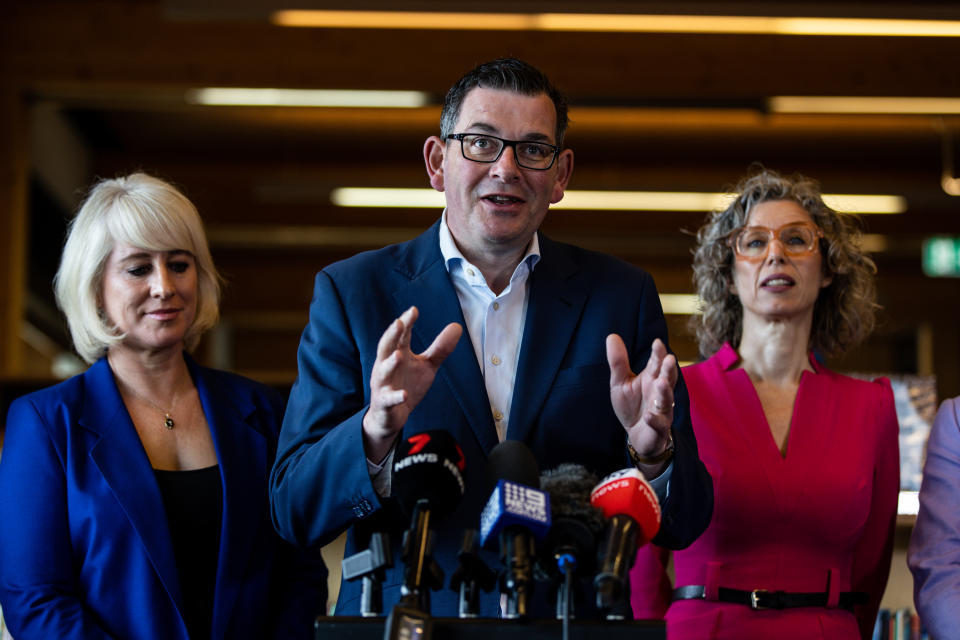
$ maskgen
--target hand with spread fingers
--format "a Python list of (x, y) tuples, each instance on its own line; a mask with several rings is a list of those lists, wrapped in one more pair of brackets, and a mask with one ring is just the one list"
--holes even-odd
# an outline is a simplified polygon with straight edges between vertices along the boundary
[(417, 307), (410, 307), (387, 328), (378, 343), (376, 360), (370, 377), (371, 397), (369, 409), (363, 419), (364, 441), (368, 456), (372, 460), (382, 460), (390, 450), (396, 435), (403, 427), (409, 415), (428, 391), (441, 364), (454, 349), (462, 333), (462, 326), (456, 323), (450, 323), (440, 332), (429, 347), (420, 354), (414, 354), (410, 348), (410, 338), (413, 326), (418, 317)]
[[(610, 387), (611, 400), (615, 413), (627, 432), (628, 442), (642, 459), (658, 460), (671, 445), (670, 429), (673, 420), (674, 388), (678, 378), (678, 369), (676, 357), (669, 353), (661, 340), (657, 338), (652, 344), (650, 357), (644, 369), (637, 375), (631, 371), (626, 347), (619, 335), (612, 334), (607, 337), (606, 344), (608, 362), (611, 370)], [(650, 466), (662, 467), (665, 459)]]

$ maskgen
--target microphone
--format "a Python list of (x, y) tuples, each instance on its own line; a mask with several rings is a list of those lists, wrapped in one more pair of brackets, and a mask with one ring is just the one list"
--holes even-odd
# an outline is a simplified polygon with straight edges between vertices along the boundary
[(627, 573), (634, 563), (637, 549), (651, 540), (660, 529), (661, 513), (657, 496), (640, 471), (634, 468), (614, 472), (606, 477), (591, 491), (590, 500), (610, 520), (603, 559), (594, 581), (597, 608), (607, 612), (607, 619), (632, 619), (628, 598), (629, 588)]
[(449, 588), (459, 594), (459, 603), (458, 612), (460, 618), (473, 618), (479, 616), (479, 599), (480, 591), (489, 592), (497, 585), (497, 573), (489, 568), (480, 556), (478, 540), (479, 534), (474, 528), (465, 530), (461, 548), (458, 554), (459, 565), (451, 576)]
[(481, 514), (480, 534), (482, 546), (492, 546), (494, 540), (498, 541), (501, 559), (504, 569), (500, 581), (500, 589), (506, 600), (503, 614), (505, 618), (520, 618), (528, 615), (533, 583), (533, 567), (535, 559), (535, 539), (542, 539), (550, 526), (550, 497), (539, 488), (538, 466), (532, 453), (521, 441), (507, 440), (492, 448), (487, 465), (488, 484), (494, 484), (490, 497)]
[(550, 493), (552, 512), (552, 526), (541, 546), (539, 565), (556, 584), (557, 617), (566, 620), (578, 593), (573, 592), (574, 578), (593, 574), (596, 565), (597, 539), (605, 525), (601, 512), (590, 504), (590, 492), (597, 482), (597, 477), (580, 464), (564, 463), (555, 469), (544, 472), (541, 476), (541, 487)]
[(382, 582), (384, 578), (385, 569), (393, 566), (393, 560), (388, 533), (383, 532), (375, 532), (371, 535), (369, 547), (365, 550), (342, 559), (341, 568), (342, 579), (348, 581), (362, 579), (361, 604), (361, 617), (374, 617), (382, 614)]
[(460, 447), (447, 431), (431, 430), (410, 436), (398, 444), (392, 472), (392, 493), (411, 520), (410, 528), (403, 536), (402, 557), (405, 565), (400, 606), (411, 607), (426, 614), (430, 612), (429, 591), (442, 588), (444, 575), (442, 570), (432, 558), (432, 521), (450, 514), (456, 509), (465, 491), (464, 477), (465, 459)]

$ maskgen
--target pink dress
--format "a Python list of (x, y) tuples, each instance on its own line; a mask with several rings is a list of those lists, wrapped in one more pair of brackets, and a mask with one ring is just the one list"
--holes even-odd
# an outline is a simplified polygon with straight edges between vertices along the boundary
[(780, 455), (754, 388), (745, 371), (735, 367), (739, 355), (728, 343), (707, 361), (684, 368), (683, 375), (689, 390), (692, 421), (701, 457), (714, 480), (715, 505), (709, 528), (687, 549), (674, 552), (675, 586), (706, 585), (708, 593), (717, 587), (827, 593), (832, 604), (842, 591), (868, 592), (870, 603), (851, 611), (830, 606), (756, 611), (745, 605), (703, 600), (679, 600), (670, 604), (670, 585), (665, 570), (667, 552), (649, 544), (640, 550), (631, 577), (633, 612), (638, 619), (665, 617), (670, 640), (689, 638), (869, 638), (888, 576), (892, 550), (899, 484), (898, 425), (891, 386), (884, 377), (871, 383), (836, 374), (810, 358), (815, 373), (803, 372), (796, 397), (786, 455)]

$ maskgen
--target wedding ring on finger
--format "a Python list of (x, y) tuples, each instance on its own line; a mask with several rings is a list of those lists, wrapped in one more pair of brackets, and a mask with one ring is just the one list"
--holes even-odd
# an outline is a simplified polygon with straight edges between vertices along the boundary
[[(660, 400), (654, 400), (654, 406), (657, 412), (665, 412), (667, 408), (667, 404)], [(673, 408), (675, 405), (675, 403), (671, 403), (670, 408)]]

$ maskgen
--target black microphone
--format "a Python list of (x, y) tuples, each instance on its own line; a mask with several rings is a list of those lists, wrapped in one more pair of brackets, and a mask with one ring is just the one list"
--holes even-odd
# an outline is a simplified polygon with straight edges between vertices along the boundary
[(565, 463), (541, 474), (541, 487), (549, 492), (552, 514), (552, 525), (541, 546), (538, 565), (553, 581), (554, 587), (551, 595), (556, 598), (557, 617), (567, 621), (576, 601), (583, 601), (582, 594), (574, 590), (575, 578), (594, 575), (597, 558), (597, 541), (605, 526), (602, 512), (590, 504), (590, 494), (599, 479), (580, 464)]
[(482, 559), (479, 552), (479, 532), (474, 529), (467, 529), (464, 533), (462, 544), (458, 556), (459, 565), (451, 576), (449, 588), (459, 594), (459, 602), (458, 613), (460, 618), (473, 618), (479, 616), (479, 601), (480, 591), (489, 592), (497, 585), (497, 575)]
[(481, 514), (480, 532), (482, 546), (492, 546), (495, 539), (498, 543), (503, 570), (500, 581), (501, 593), (506, 599), (503, 614), (505, 618), (527, 617), (533, 585), (533, 570), (535, 559), (535, 540), (543, 537), (550, 525), (549, 495), (539, 490), (538, 466), (532, 453), (521, 441), (507, 440), (493, 448), (488, 458), (487, 469), (488, 484), (494, 485), (489, 499)]
[(430, 614), (429, 591), (442, 588), (444, 575), (442, 570), (432, 558), (432, 522), (449, 514), (456, 509), (465, 491), (464, 477), (465, 459), (460, 447), (447, 431), (432, 430), (412, 435), (398, 444), (392, 471), (392, 493), (412, 522), (403, 539), (402, 557), (405, 564), (401, 606), (408, 607)]

